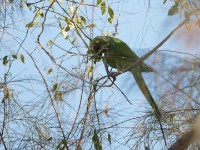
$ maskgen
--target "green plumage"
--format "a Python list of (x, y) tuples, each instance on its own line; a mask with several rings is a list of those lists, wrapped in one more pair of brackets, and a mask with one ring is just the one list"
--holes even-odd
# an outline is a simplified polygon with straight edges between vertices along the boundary
[[(107, 36), (99, 36), (90, 41), (91, 54), (92, 53), (94, 54), (93, 59), (95, 59), (95, 61), (99, 61), (101, 58), (103, 53), (106, 62), (110, 67), (115, 68), (119, 71), (123, 71), (134, 64), (139, 58), (129, 47), (128, 45), (119, 39)], [(157, 118), (159, 119), (161, 118), (161, 114), (144, 80), (141, 72), (152, 72), (153, 70), (152, 68), (147, 66), (146, 64), (142, 62), (137, 66), (128, 71), (130, 71), (135, 79), (140, 89), (149, 103), (153, 109)]]

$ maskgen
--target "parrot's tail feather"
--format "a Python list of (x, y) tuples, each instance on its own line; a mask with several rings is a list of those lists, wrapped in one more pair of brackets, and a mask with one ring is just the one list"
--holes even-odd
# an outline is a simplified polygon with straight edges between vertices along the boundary
[(157, 106), (157, 105), (154, 100), (142, 76), (142, 74), (140, 68), (141, 67), (138, 67), (131, 70), (131, 71), (140, 89), (149, 103), (153, 109), (156, 117), (159, 123), (160, 127), (163, 137), (165, 144), (167, 147), (167, 143), (165, 138), (164, 131), (162, 126), (161, 119), (162, 116)]
[(155, 102), (149, 90), (148, 89), (148, 88), (142, 76), (140, 68), (138, 67), (139, 68), (135, 68), (131, 70), (132, 73), (135, 79), (138, 86), (143, 94), (147, 100), (148, 102), (151, 106), (152, 107), (157, 118), (159, 119), (161, 118), (161, 114), (156, 103)]

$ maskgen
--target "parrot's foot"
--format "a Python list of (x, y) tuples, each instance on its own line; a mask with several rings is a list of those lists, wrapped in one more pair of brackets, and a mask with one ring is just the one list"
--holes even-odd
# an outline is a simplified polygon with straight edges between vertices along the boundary
[(115, 79), (116, 81), (116, 77), (118, 73), (119, 72), (109, 72), (108, 74), (108, 78), (112, 78), (114, 83)]

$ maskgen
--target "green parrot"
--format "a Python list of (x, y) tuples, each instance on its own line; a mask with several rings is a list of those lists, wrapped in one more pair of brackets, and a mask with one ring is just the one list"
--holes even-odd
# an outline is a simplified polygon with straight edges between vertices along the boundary
[[(90, 53), (94, 54), (92, 58), (96, 61), (100, 61), (103, 55), (106, 64), (113, 68), (115, 68), (120, 72), (124, 71), (126, 69), (134, 64), (139, 58), (129, 47), (126, 43), (119, 39), (108, 36), (99, 36), (90, 41), (90, 49), (91, 47)], [(132, 74), (135, 79), (137, 84), (150, 105), (151, 105), (157, 118), (160, 120), (161, 116), (161, 114), (146, 84), (144, 80), (141, 72), (153, 72), (152, 68), (147, 66), (145, 63), (141, 62), (138, 66), (133, 68), (129, 70)]]

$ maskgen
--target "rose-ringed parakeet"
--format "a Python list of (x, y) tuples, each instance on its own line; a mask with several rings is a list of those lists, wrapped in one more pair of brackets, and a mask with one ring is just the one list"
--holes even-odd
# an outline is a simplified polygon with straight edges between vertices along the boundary
[[(94, 54), (93, 57), (95, 61), (95, 62), (101, 59), (103, 54), (105, 61), (110, 67), (115, 68), (120, 72), (123, 71), (134, 64), (139, 58), (129, 47), (126, 43), (119, 39), (107, 36), (99, 36), (90, 41), (90, 43), (91, 53)], [(145, 63), (141, 62), (137, 67), (132, 68), (129, 70), (132, 74), (134, 78), (140, 89), (151, 106), (152, 107), (157, 118), (160, 120), (161, 116), (161, 114), (149, 90), (142, 76), (142, 72), (152, 72), (153, 70), (152, 68), (148, 67)]]

